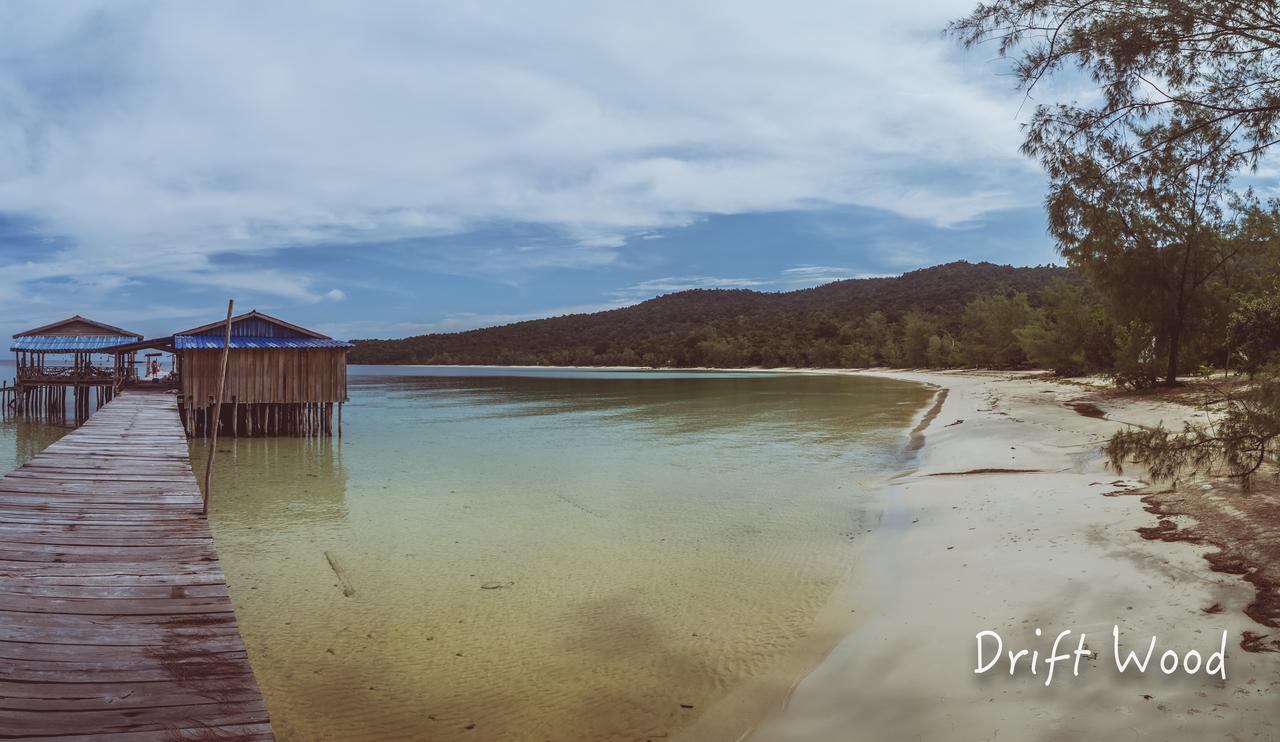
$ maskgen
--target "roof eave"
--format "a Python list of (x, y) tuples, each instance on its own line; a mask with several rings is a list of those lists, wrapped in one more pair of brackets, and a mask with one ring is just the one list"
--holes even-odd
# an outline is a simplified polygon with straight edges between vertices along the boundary
[(143, 335), (81, 316), (77, 314), (71, 317), (13, 335), (12, 337), (23, 337), (38, 336), (44, 334), (51, 329), (74, 322), (83, 322), (108, 331), (106, 334), (118, 335), (124, 337), (131, 337), (142, 339)]
[[(275, 323), (313, 338), (329, 340), (333, 338), (327, 336), (255, 310), (230, 318), (232, 324), (247, 319), (256, 317)], [(205, 331), (225, 326), (227, 320), (220, 320), (176, 333), (173, 335), (195, 335)]]

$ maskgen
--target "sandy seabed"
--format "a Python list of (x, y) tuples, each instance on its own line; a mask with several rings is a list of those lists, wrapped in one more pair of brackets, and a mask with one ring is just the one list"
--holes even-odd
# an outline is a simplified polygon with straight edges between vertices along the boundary
[[(789, 694), (781, 709), (764, 701), (780, 689), (743, 688), (705, 713), (679, 737), (688, 740), (733, 739), (744, 718), (767, 716), (743, 737), (755, 742), (838, 742), (844, 740), (1267, 740), (1280, 738), (1280, 653), (1242, 651), (1240, 641), (1269, 631), (1245, 614), (1256, 603), (1254, 587), (1237, 575), (1211, 570), (1214, 546), (1152, 539), (1156, 519), (1139, 498), (1103, 495), (1138, 491), (1140, 469), (1121, 476), (1105, 468), (1099, 445), (1124, 423), (1181, 425), (1195, 410), (1158, 398), (1118, 399), (1086, 387), (1026, 376), (951, 372), (869, 372), (934, 385), (948, 393), (926, 426), (916, 466), (885, 486), (880, 526), (861, 540), (857, 576), (832, 603), (832, 609), (850, 611), (855, 626)], [(1007, 659), (990, 672), (976, 674), (976, 634), (987, 629), (1001, 634), (1005, 650), (1025, 648), (1049, 655), (1053, 637), (1066, 628), (1073, 632), (1064, 649), (1071, 651), (1080, 632), (1099, 656), (1085, 661), (1077, 677), (1068, 662), (1058, 666), (1051, 686), (1023, 666), (1011, 677)], [(1206, 656), (1218, 646), (1227, 631), (1226, 676), (1163, 674), (1153, 665), (1165, 649), (1197, 650)], [(1112, 627), (1119, 626), (1125, 649), (1142, 649), (1156, 635), (1158, 648), (1146, 673), (1116, 671)], [(1095, 404), (1105, 417), (1089, 416), (1072, 407), (1081, 402)], [(1172, 526), (1194, 527), (1166, 515)]]
[[(574, 729), (627, 728), (609, 739), (676, 739), (691, 742), (856, 742), (864, 740), (1280, 740), (1280, 652), (1244, 652), (1242, 642), (1275, 649), (1280, 633), (1256, 619), (1280, 621), (1260, 603), (1260, 575), (1276, 576), (1274, 523), (1280, 522), (1277, 486), (1243, 494), (1221, 487), (1182, 486), (1176, 493), (1152, 494), (1141, 488), (1143, 471), (1109, 472), (1099, 446), (1124, 423), (1180, 425), (1195, 409), (1160, 397), (1120, 397), (1099, 387), (1022, 374), (873, 371), (861, 373), (933, 385), (939, 395), (920, 412), (909, 445), (918, 446), (913, 464), (858, 506), (864, 528), (851, 543), (849, 576), (838, 586), (821, 585), (825, 606), (795, 606), (805, 619), (793, 632), (804, 637), (758, 663), (742, 682), (709, 681), (697, 699), (664, 684), (638, 689), (637, 662), (678, 672), (698, 655), (691, 644), (661, 656), (638, 643), (633, 654), (621, 652), (606, 620), (598, 624), (605, 650), (567, 665), (574, 681), (609, 703), (585, 704), (583, 695), (559, 699), (557, 714), (583, 717)], [(1008, 674), (1006, 661), (983, 675), (974, 674), (977, 632), (998, 631), (1008, 648), (1050, 652), (1053, 635), (1071, 629), (1068, 652), (1081, 632), (1100, 657), (1083, 662), (1079, 677), (1064, 663), (1046, 688), (1044, 672)], [(1227, 631), (1227, 678), (1163, 674), (1153, 667), (1163, 649), (1213, 651)], [(513, 719), (507, 730), (520, 727), (518, 698), (470, 695), (463, 674), (441, 676), (434, 661), (412, 668), (417, 680), (457, 684), (458, 703)], [(742, 575), (742, 564), (725, 562), (707, 572), (719, 601), (752, 599), (767, 575)], [(388, 695), (385, 662), (358, 664), (318, 643), (312, 654), (357, 678), (372, 698)], [(1127, 648), (1141, 649), (1154, 634), (1160, 643), (1146, 674), (1115, 672), (1111, 628), (1119, 625)], [(633, 711), (616, 699), (644, 695), (663, 698), (674, 718), (652, 729), (624, 723)], [(405, 728), (358, 694), (345, 702), (360, 711), (370, 739)], [(458, 739), (505, 739), (492, 718), (477, 726), (452, 715), (445, 720)], [(437, 631), (446, 657), (481, 657), (485, 647), (455, 647), (447, 627)], [(466, 583), (472, 601), (515, 598), (518, 591), (482, 591)], [(332, 581), (327, 565), (308, 552), (323, 596)], [(447, 707), (438, 693), (408, 685), (403, 692)], [(423, 701), (403, 706), (416, 719), (432, 712)], [(523, 738), (543, 739), (542, 729), (525, 729)], [(306, 682), (293, 675), (280, 679), (292, 686)], [(840, 371), (786, 370), (790, 373), (848, 373)], [(497, 663), (513, 661), (493, 647)], [(282, 672), (268, 656), (267, 673)], [(403, 654), (405, 645), (392, 643), (389, 652)], [(431, 595), (418, 613), (429, 615)], [(339, 729), (327, 738), (351, 738)]]

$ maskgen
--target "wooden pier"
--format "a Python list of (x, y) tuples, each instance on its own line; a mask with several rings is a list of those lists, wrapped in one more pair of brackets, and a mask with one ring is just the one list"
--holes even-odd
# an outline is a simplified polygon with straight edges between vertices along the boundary
[(274, 739), (266, 708), (250, 667), (207, 522), (200, 514), (201, 501), (174, 395), (140, 390), (121, 393), (85, 423), (0, 480), (0, 739), (91, 739), (131, 741), (203, 739)]

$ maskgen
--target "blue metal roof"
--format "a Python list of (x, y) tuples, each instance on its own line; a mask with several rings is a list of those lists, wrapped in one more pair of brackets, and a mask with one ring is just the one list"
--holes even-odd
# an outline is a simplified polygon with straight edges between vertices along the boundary
[[(238, 337), (232, 336), (229, 346), (234, 349), (312, 348), (342, 348), (349, 347), (348, 343), (339, 340), (295, 337)], [(190, 335), (176, 335), (174, 339), (174, 347), (178, 350), (207, 349), (220, 349), (224, 347), (224, 336)]]
[(15, 337), (10, 347), (11, 351), (75, 352), (87, 352), (99, 350), (120, 344), (125, 338), (115, 335), (35, 335)]

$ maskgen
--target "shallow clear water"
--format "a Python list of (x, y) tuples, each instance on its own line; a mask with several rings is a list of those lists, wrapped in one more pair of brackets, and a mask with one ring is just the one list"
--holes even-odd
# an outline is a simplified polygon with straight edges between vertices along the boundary
[[(851, 541), (862, 529), (864, 486), (900, 465), (906, 427), (930, 393), (919, 386), (878, 379), (794, 375), (353, 367), (342, 441), (246, 440), (220, 442), (211, 520), (244, 635), (278, 732), (283, 739), (643, 739), (675, 730), (740, 682), (763, 675), (803, 638), (829, 593), (851, 567)], [(325, 552), (347, 573), (355, 594), (345, 597)]]
[[(0, 474), (4, 474), (24, 464), (33, 456), (58, 439), (72, 428), (66, 426), (35, 422), (12, 414), (8, 409), (0, 410)], [(12, 360), (0, 359), (0, 384), (12, 385), (17, 368)]]
[[(643, 739), (672, 734), (734, 688), (754, 679), (778, 680), (779, 693), (795, 678), (770, 676), (805, 638), (819, 609), (852, 567), (852, 544), (873, 510), (867, 493), (877, 480), (902, 465), (906, 427), (931, 393), (916, 385), (857, 376), (352, 367), (342, 440), (248, 439), (219, 441), (211, 520), (245, 640), (279, 737), (286, 740), (534, 740)], [(345, 572), (355, 593), (346, 597), (325, 553)], [(196, 440), (192, 457), (203, 463), (206, 445)]]
[(7, 414), (0, 418), (0, 475), (27, 463), (29, 459), (68, 432), (72, 428), (30, 421)]

